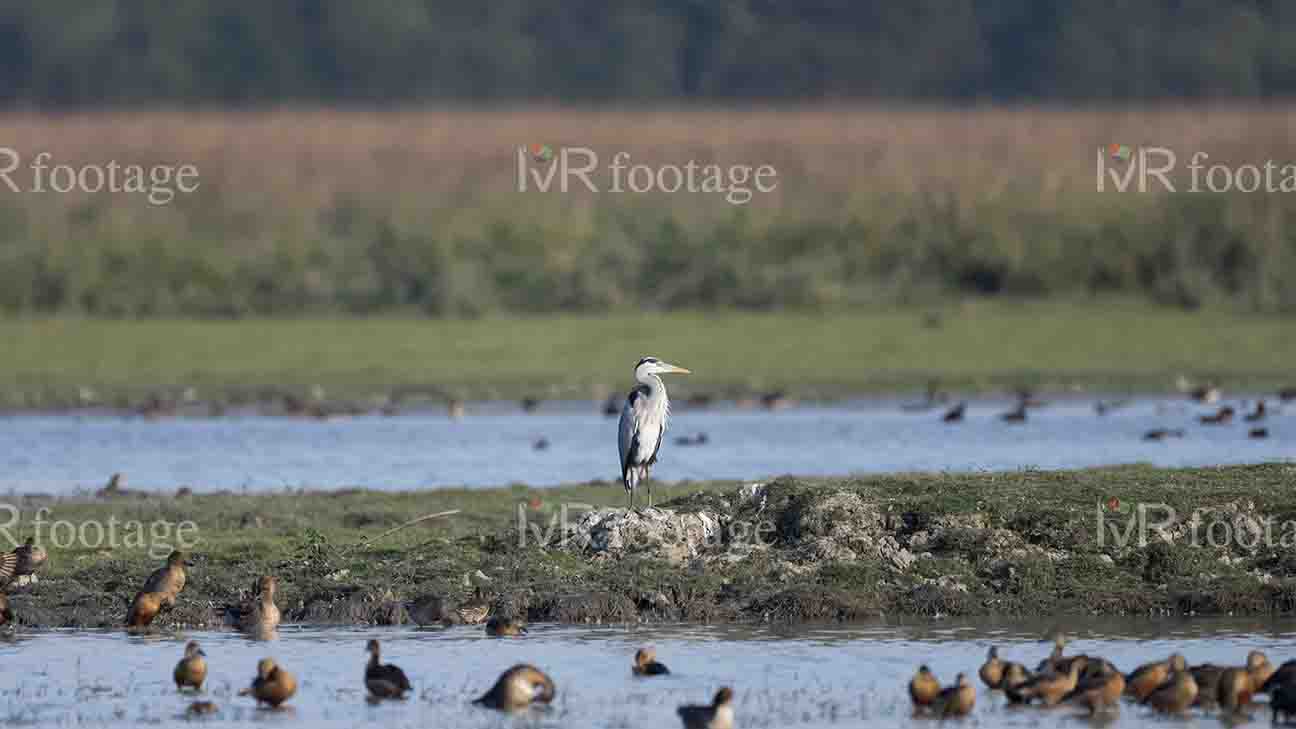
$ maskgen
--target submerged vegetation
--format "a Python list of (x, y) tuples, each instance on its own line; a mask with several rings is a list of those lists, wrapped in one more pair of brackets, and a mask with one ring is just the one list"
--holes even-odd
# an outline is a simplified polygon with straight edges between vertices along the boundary
[[(1136, 297), (1177, 308), (1296, 312), (1296, 223), (1285, 193), (1185, 193), (1188, 158), (1196, 151), (1230, 167), (1296, 160), (1288, 129), (1289, 106), (1208, 105), (1096, 110), (850, 106), (727, 110), (518, 108), (463, 110), (11, 113), (0, 116), (0, 137), (21, 159), (11, 176), (24, 192), (0, 197), (0, 313), (73, 313), (104, 317), (238, 317), (391, 313), (467, 317), (498, 313), (706, 310), (833, 310), (941, 303), (968, 296), (1101, 298)], [(736, 206), (717, 194), (588, 192), (574, 180), (570, 192), (518, 192), (518, 150), (532, 144), (587, 148), (599, 157), (602, 174), (618, 152), (632, 165), (769, 165), (777, 171), (777, 188)], [(141, 194), (54, 194), (31, 192), (33, 156), (47, 150), (47, 165), (194, 165), (199, 189), (156, 207)], [(1179, 193), (1096, 191), (1094, 157), (1112, 142), (1166, 147), (1177, 153)]]
[[(481, 588), (496, 614), (529, 620), (570, 622), (860, 620), (884, 615), (1261, 614), (1296, 612), (1296, 566), (1289, 557), (1296, 540), (1296, 498), (1291, 493), (1292, 465), (1166, 470), (1138, 466), (1080, 471), (887, 476), (847, 479), (782, 478), (761, 485), (725, 483), (659, 485), (667, 509), (638, 516), (605, 506), (622, 500), (621, 488), (601, 483), (537, 490), (523, 488), (392, 493), (359, 490), (262, 494), (132, 494), (109, 499), (21, 499), (22, 529), (29, 534), (37, 508), (48, 507), (39, 535), (51, 554), (37, 584), (12, 590), (11, 605), (27, 626), (118, 626), (140, 580), (161, 562), (142, 548), (96, 544), (66, 547), (52, 541), (53, 522), (195, 522), (197, 538), (189, 581), (175, 609), (157, 620), (158, 627), (221, 625), (223, 605), (237, 602), (259, 574), (277, 575), (284, 622), (378, 624), (409, 622), (405, 602), (432, 593), (453, 604)], [(419, 515), (453, 509), (460, 513), (383, 534)], [(176, 545), (152, 543), (158, 555)]]

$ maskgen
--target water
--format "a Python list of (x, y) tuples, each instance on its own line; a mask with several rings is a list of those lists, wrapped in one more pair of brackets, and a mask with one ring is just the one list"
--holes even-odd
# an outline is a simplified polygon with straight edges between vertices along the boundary
[[(213, 419), (191, 418), (149, 419), (106, 415), (13, 415), (0, 417), (0, 491), (62, 493), (101, 487), (110, 473), (123, 472), (130, 487), (171, 489), (184, 484), (198, 489), (362, 486), (387, 489), (524, 484), (539, 486), (619, 477), (615, 419), (591, 413), (589, 403), (547, 404), (534, 414), (523, 414), (508, 403), (478, 405), (459, 421), (435, 413), (391, 417), (367, 416), (325, 421), (247, 415)], [(1195, 416), (1213, 410), (1168, 400), (1146, 399), (1102, 417), (1095, 415), (1091, 399), (1058, 401), (1032, 412), (1028, 423), (1009, 426), (998, 419), (1007, 402), (971, 402), (965, 423), (953, 425), (941, 422), (939, 411), (903, 412), (896, 401), (864, 401), (770, 412), (732, 409), (678, 409), (654, 475), (661, 479), (758, 479), (780, 474), (835, 475), (872, 472), (1009, 470), (1025, 468), (1063, 469), (1136, 462), (1173, 466), (1250, 463), (1296, 459), (1296, 409), (1270, 416), (1265, 423), (1272, 436), (1261, 441), (1247, 438), (1249, 423), (1202, 427)], [(1185, 428), (1185, 438), (1146, 443), (1140, 438), (1148, 429)], [(706, 433), (705, 446), (677, 446), (674, 437)], [(550, 444), (544, 451), (532, 447), (542, 437)]]
[[(222, 726), (397, 727), (679, 727), (674, 711), (678, 704), (706, 702), (718, 687), (730, 684), (736, 691), (735, 708), (739, 727), (884, 727), (933, 725), (911, 717), (905, 685), (918, 663), (927, 663), (944, 683), (963, 670), (973, 678), (992, 640), (1004, 656), (1033, 666), (1050, 648), (1039, 640), (1054, 623), (949, 621), (794, 629), (671, 626), (647, 628), (533, 626), (531, 636), (518, 639), (487, 639), (479, 629), (283, 629), (277, 640), (262, 644), (229, 632), (139, 637), (117, 632), (54, 632), (26, 634), (0, 642), (0, 722), (7, 726), (184, 726), (183, 709), (194, 699), (177, 695), (169, 675), (188, 638), (201, 641), (211, 666), (205, 698), (220, 705), (220, 713), (203, 721)], [(1178, 649), (1193, 663), (1241, 664), (1250, 648), (1264, 649), (1275, 664), (1289, 658), (1296, 628), (1288, 621), (1213, 619), (1139, 620), (1108, 618), (1067, 622), (1077, 639), (1068, 650), (1103, 655), (1125, 671)], [(551, 708), (512, 718), (470, 705), (506, 667), (526, 661), (545, 669), (557, 683), (558, 695)], [(368, 638), (382, 640), (385, 660), (401, 665), (415, 685), (414, 696), (405, 702), (367, 705), (361, 680)], [(250, 682), (258, 659), (270, 655), (299, 678), (299, 692), (286, 711), (258, 710), (236, 691)], [(977, 708), (967, 723), (981, 726), (1074, 727), (1075, 709), (1009, 708), (979, 687)], [(651, 679), (633, 679), (628, 668), (636, 647), (652, 644), (673, 675)], [(1164, 726), (1166, 721), (1142, 707), (1126, 704), (1113, 724), (1128, 727)], [(1217, 719), (1198, 714), (1193, 723), (1216, 727)], [(1268, 725), (1267, 713), (1260, 707), (1255, 726)]]

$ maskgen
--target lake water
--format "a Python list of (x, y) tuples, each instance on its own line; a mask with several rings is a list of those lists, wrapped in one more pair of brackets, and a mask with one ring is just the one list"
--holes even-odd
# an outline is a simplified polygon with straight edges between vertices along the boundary
[[(149, 419), (105, 414), (57, 415), (9, 415), (0, 417), (0, 491), (64, 493), (101, 487), (112, 472), (124, 473), (128, 487), (172, 489), (184, 485), (198, 489), (362, 486), (389, 489), (526, 484), (534, 486), (619, 478), (615, 419), (598, 415), (588, 403), (547, 403), (528, 415), (511, 403), (470, 404), (468, 415), (458, 421), (437, 413), (316, 420), (252, 415), (212, 418)], [(958, 471), (1072, 468), (1138, 462), (1167, 466), (1233, 464), (1296, 459), (1296, 406), (1269, 416), (1265, 422), (1202, 426), (1195, 417), (1215, 409), (1174, 400), (1145, 399), (1101, 417), (1095, 414), (1092, 400), (1072, 399), (1030, 411), (1028, 423), (1006, 424), (997, 417), (1011, 406), (1005, 401), (972, 401), (962, 424), (943, 424), (940, 411), (907, 412), (892, 400), (855, 401), (827, 406), (804, 406), (779, 411), (677, 408), (654, 476), (667, 482), (688, 479), (759, 479), (781, 474), (818, 475), (911, 471)], [(1184, 438), (1146, 443), (1142, 434), (1153, 428), (1184, 428)], [(678, 446), (673, 438), (706, 433), (705, 445)], [(1248, 438), (1249, 428), (1264, 424), (1271, 436), (1262, 440)], [(543, 438), (548, 448), (534, 447)]]
[[(478, 629), (282, 629), (277, 640), (259, 643), (230, 632), (128, 637), (122, 632), (42, 632), (0, 640), (0, 725), (88, 727), (187, 726), (182, 712), (193, 698), (177, 695), (169, 675), (188, 638), (202, 642), (211, 671), (205, 697), (219, 705), (220, 712), (199, 722), (218, 726), (393, 727), (677, 727), (676, 705), (707, 702), (718, 686), (733, 686), (739, 727), (871, 727), (934, 726), (930, 721), (911, 719), (905, 684), (919, 663), (927, 663), (944, 683), (963, 670), (973, 677), (992, 641), (1007, 658), (1035, 665), (1051, 648), (1039, 639), (1058, 624), (1016, 620), (1000, 622), (931, 621), (836, 627), (775, 628), (659, 626), (650, 628), (533, 626), (530, 637), (490, 640)], [(1068, 619), (1075, 641), (1069, 650), (1105, 656), (1125, 671), (1178, 649), (1192, 663), (1240, 664), (1250, 648), (1264, 649), (1275, 664), (1293, 657), (1296, 628), (1289, 620), (1163, 619)], [(552, 675), (559, 693), (551, 708), (511, 718), (470, 705), (504, 669), (518, 662), (534, 663)], [(976, 711), (965, 724), (998, 727), (1075, 727), (1077, 709), (1006, 708), (1002, 698), (979, 689)], [(367, 705), (361, 680), (368, 638), (382, 640), (385, 660), (401, 665), (416, 689), (407, 702)], [(286, 711), (256, 710), (251, 700), (235, 693), (251, 681), (257, 660), (268, 655), (298, 676), (299, 692)], [(628, 668), (635, 649), (652, 644), (673, 675), (652, 679), (633, 679)], [(1125, 704), (1112, 725), (1126, 727), (1166, 726), (1166, 720), (1137, 705)], [(1199, 713), (1189, 725), (1220, 726), (1217, 718)], [(1252, 725), (1268, 726), (1267, 712), (1260, 706)]]

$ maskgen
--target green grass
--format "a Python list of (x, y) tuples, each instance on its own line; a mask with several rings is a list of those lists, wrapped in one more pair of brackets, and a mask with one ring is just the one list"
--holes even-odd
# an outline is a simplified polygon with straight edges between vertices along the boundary
[[(8, 499), (22, 510), (16, 537), (31, 534), (37, 508), (48, 507), (38, 536), (51, 555), (36, 587), (10, 590), (15, 607), (27, 623), (48, 626), (118, 625), (136, 588), (176, 542), (173, 530), (154, 535), (155, 555), (139, 544), (58, 546), (50, 521), (115, 523), (195, 522), (191, 580), (174, 614), (162, 619), (165, 625), (204, 625), (221, 618), (212, 608), (236, 600), (258, 574), (273, 573), (281, 579), (280, 604), (290, 620), (304, 622), (393, 622), (402, 620), (400, 603), (431, 592), (453, 602), (470, 595), (465, 576), (480, 571), (491, 579), (487, 591), (498, 605), (537, 620), (854, 620), (886, 615), (1261, 614), (1296, 611), (1296, 563), (1290, 551), (1296, 536), (1296, 499), (1289, 485), (1296, 469), (1287, 464), (1168, 470), (1135, 466), (1074, 471), (870, 476), (857, 478), (779, 479), (770, 483), (760, 506), (735, 498), (733, 482), (687, 483), (664, 489), (667, 509), (710, 512), (724, 524), (768, 520), (769, 528), (754, 549), (736, 552), (724, 541), (685, 566), (636, 549), (611, 559), (539, 543), (532, 530), (521, 545), (517, 529), (519, 508), (544, 530), (566, 504), (613, 505), (621, 503), (621, 488), (608, 484), (391, 493), (356, 490), (329, 493), (209, 494), (175, 496), (154, 493), (108, 499)], [(1168, 505), (1176, 514), (1163, 542), (1153, 530), (1122, 544), (1116, 535), (1128, 527), (1139, 503)], [(1194, 537), (1192, 515), (1204, 525), (1223, 525), (1237, 535), (1271, 522), (1272, 540), (1215, 538), (1205, 526)], [(917, 557), (907, 569), (899, 569), (870, 550), (891, 538)], [(375, 538), (413, 517), (449, 509), (462, 512)], [(1146, 520), (1159, 525), (1169, 512), (1153, 505)], [(1099, 511), (1114, 496), (1125, 511)], [(667, 604), (647, 604), (644, 595), (667, 595)], [(816, 552), (826, 542), (847, 548)]]
[[(931, 378), (964, 390), (1030, 383), (1154, 391), (1170, 389), (1176, 375), (1217, 380), (1230, 387), (1266, 387), (1284, 382), (1296, 355), (1289, 319), (1211, 311), (1191, 313), (1143, 305), (1091, 305), (1049, 301), (973, 302), (958, 306), (865, 313), (810, 314), (682, 313), (644, 315), (500, 317), (466, 320), (399, 318), (213, 321), (46, 318), (1, 320), (0, 389), (10, 394), (9, 403), (22, 402), (21, 393), (44, 392), (45, 401), (73, 398), (78, 386), (131, 392), (157, 387), (195, 386), (204, 398), (232, 388), (318, 385), (360, 396), (402, 385), (430, 385), (456, 397), (478, 398), (533, 393), (545, 397), (586, 397), (626, 386), (634, 360), (649, 352), (691, 368), (695, 374), (673, 380), (678, 392), (717, 391), (731, 395), (780, 387), (807, 396), (916, 388)], [(939, 327), (924, 320), (935, 313)]]

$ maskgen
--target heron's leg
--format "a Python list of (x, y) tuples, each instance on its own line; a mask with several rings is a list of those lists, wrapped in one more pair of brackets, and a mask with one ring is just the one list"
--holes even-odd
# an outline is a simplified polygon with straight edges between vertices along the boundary
[(647, 490), (648, 508), (650, 511), (653, 507), (652, 505), (652, 501), (651, 486), (650, 481), (645, 480), (645, 486)]

